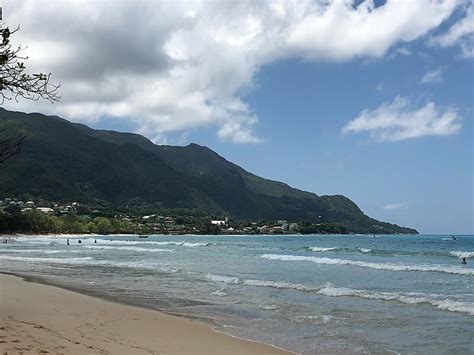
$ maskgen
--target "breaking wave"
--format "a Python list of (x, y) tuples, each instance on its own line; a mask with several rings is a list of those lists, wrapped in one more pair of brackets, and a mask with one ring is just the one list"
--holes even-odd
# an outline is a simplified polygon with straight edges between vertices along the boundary
[(452, 251), (451, 250), (450, 255), (460, 258), (470, 258), (474, 257), (474, 252), (460, 251)]
[(89, 262), (94, 258), (90, 257), (86, 257), (68, 258), (54, 258), (34, 257), (12, 256), (0, 255), (0, 260), (20, 261), (35, 262), (47, 262), (52, 263), (75, 264), (85, 264)]
[(344, 296), (353, 297), (357, 297), (366, 299), (388, 301), (395, 301), (406, 304), (429, 304), (441, 310), (455, 312), (462, 312), (470, 315), (474, 315), (474, 304), (466, 302), (452, 300), (448, 299), (441, 295), (428, 295), (420, 293), (377, 292), (340, 287), (336, 287), (328, 283), (322, 287), (313, 286), (276, 281), (245, 279), (241, 280), (237, 277), (227, 276), (222, 275), (208, 274), (206, 277), (216, 282), (223, 282), (227, 284), (239, 284), (247, 286), (264, 287), (279, 289), (294, 289), (299, 291), (312, 292), (331, 297), (340, 297)]
[(98, 266), (126, 268), (138, 268), (170, 273), (175, 273), (181, 270), (174, 268), (164, 267), (159, 263), (152, 261), (123, 262), (119, 262), (108, 260), (98, 260), (91, 257), (65, 258), (55, 258), (33, 257), (14, 256), (0, 255), (0, 260), (15, 261), (22, 261), (35, 263), (66, 264), (90, 266)]
[(235, 285), (240, 284), (248, 286), (263, 287), (269, 287), (279, 289), (294, 289), (302, 291), (316, 291), (320, 288), (297, 284), (280, 281), (257, 280), (253, 279), (244, 279), (242, 280), (238, 277), (224, 275), (208, 274), (207, 273), (206, 278), (215, 282), (222, 282), (228, 284), (233, 284)]
[(319, 288), (304, 285), (300, 284), (296, 284), (280, 281), (274, 281), (258, 280), (246, 279), (248, 280), (243, 280), (243, 284), (248, 286), (265, 287), (270, 287), (278, 289), (293, 289), (301, 291), (317, 291)]
[(267, 310), (276, 310), (280, 309), (280, 306), (275, 304), (270, 304), (268, 305), (262, 304), (258, 306), (260, 307), (258, 308), (261, 308)]
[(84, 248), (92, 249), (107, 250), (123, 250), (127, 251), (146, 252), (171, 252), (174, 250), (172, 249), (166, 249), (152, 248), (148, 248), (129, 246), (122, 246), (118, 247), (114, 246), (100, 245), (97, 246), (93, 245), (85, 245)]
[[(3, 249), (2, 248), (1, 253), (35, 253), (42, 254), (42, 253), (46, 254), (50, 254), (65, 253), (70, 252), (66, 250), (57, 250), (33, 249)], [(73, 252), (77, 252), (79, 251), (75, 251)]]
[(406, 294), (395, 292), (370, 292), (372, 291), (335, 287), (329, 284), (317, 291), (317, 293), (333, 297), (349, 296), (375, 300), (396, 301), (407, 304), (422, 304), (424, 303), (432, 305), (441, 310), (466, 313), (470, 315), (474, 315), (474, 304), (466, 302), (457, 301), (446, 299), (434, 298), (441, 296), (437, 295), (411, 294)]
[(218, 290), (211, 292), (211, 295), (218, 296), (222, 297), (227, 295), (227, 293), (223, 290)]
[(467, 275), (474, 275), (474, 269), (460, 267), (440, 265), (420, 264), (409, 264), (387, 263), (380, 263), (340, 259), (336, 259), (324, 257), (313, 257), (289, 255), (265, 254), (261, 256), (261, 258), (270, 260), (291, 261), (303, 261), (327, 265), (348, 265), (379, 270), (394, 271), (409, 271), (432, 272), (440, 272), (452, 274)]
[(333, 251), (339, 249), (336, 247), (309, 247), (310, 250), (316, 252), (320, 252)]
[(238, 277), (234, 277), (222, 275), (211, 274), (207, 274), (206, 277), (208, 279), (212, 281), (218, 282), (222, 282), (228, 284), (238, 284), (240, 283), (240, 279)]
[(203, 247), (211, 245), (211, 243), (194, 242), (178, 241), (180, 242), (169, 241), (165, 241), (161, 242), (157, 241), (127, 241), (115, 240), (111, 241), (103, 240), (97, 240), (97, 244), (106, 245), (156, 245), (167, 246), (169, 245), (174, 246), (197, 247)]

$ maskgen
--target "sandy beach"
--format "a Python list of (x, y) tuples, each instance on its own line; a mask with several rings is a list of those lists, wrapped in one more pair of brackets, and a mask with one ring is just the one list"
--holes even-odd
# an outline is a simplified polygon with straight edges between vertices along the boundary
[(51, 286), (28, 282), (18, 277), (0, 274), (0, 353), (5, 354), (31, 353), (76, 354), (143, 354), (286, 354), (290, 353), (271, 346), (231, 337), (213, 331), (210, 326), (199, 321), (176, 317), (155, 311), (110, 302)]

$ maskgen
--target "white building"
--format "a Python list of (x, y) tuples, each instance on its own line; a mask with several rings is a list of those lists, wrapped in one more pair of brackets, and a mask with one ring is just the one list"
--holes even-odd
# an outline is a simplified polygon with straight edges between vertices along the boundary
[(51, 214), (55, 211), (51, 208), (47, 207), (37, 207), (36, 210), (46, 214)]
[(35, 203), (32, 201), (27, 201), (25, 205), (25, 206), (29, 208), (33, 208), (35, 207)]
[(226, 225), (226, 221), (224, 220), (211, 220), (211, 224), (216, 225), (222, 225), (222, 226)]

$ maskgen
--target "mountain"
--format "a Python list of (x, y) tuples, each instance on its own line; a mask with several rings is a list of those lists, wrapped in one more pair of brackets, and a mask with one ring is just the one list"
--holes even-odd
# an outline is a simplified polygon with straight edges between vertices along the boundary
[(155, 207), (192, 209), (215, 215), (229, 215), (238, 219), (285, 219), (291, 221), (311, 221), (315, 223), (338, 223), (357, 233), (417, 233), (414, 229), (405, 228), (375, 220), (367, 216), (349, 199), (341, 195), (323, 196), (293, 188), (283, 183), (259, 177), (228, 161), (207, 147), (193, 144), (184, 147), (178, 146), (156, 145), (141, 135), (104, 130), (94, 130), (82, 124), (72, 123), (59, 117), (8, 111), (0, 108), (0, 139), (12, 137), (23, 131), (27, 136), (20, 154), (8, 160), (0, 166), (0, 198), (10, 196), (29, 196), (50, 201), (76, 201), (88, 204), (111, 204), (115, 206), (126, 206), (144, 204)]

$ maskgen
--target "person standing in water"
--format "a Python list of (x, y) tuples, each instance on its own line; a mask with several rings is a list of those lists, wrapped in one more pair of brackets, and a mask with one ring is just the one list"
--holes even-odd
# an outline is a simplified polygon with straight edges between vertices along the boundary
[(69, 239), (67, 239), (67, 245), (71, 244), (69, 243)]
[(465, 256), (463, 259), (462, 257), (462, 264), (464, 265), (468, 264), (467, 263)]

